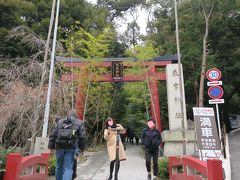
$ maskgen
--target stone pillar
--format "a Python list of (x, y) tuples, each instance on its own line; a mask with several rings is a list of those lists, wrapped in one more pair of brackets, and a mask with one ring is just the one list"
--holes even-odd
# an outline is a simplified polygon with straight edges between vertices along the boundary
[[(172, 130), (180, 130), (182, 129), (182, 125), (181, 118), (182, 120), (181, 107), (180, 90), (179, 73), (178, 68), (178, 64), (168, 64), (166, 68), (167, 91), (168, 101), (168, 107), (169, 125), (169, 129)], [(183, 88), (182, 90), (183, 94), (183, 115), (184, 119), (185, 129), (187, 129), (186, 117), (186, 113), (185, 94), (184, 87)], [(184, 86), (184, 84), (182, 80), (182, 85)]]
[(193, 130), (187, 130), (186, 111), (185, 96), (183, 78), (182, 79), (183, 90), (182, 88), (183, 96), (183, 115), (181, 113), (181, 106), (179, 76), (178, 64), (168, 64), (166, 68), (167, 91), (168, 100), (168, 104), (169, 126), (169, 130), (165, 130), (162, 134), (164, 143), (164, 155), (168, 156), (179, 155), (179, 156), (183, 155), (183, 142), (182, 129), (183, 131), (182, 123), (182, 119), (181, 117), (183, 116), (184, 123), (185, 133), (185, 138), (188, 140), (186, 150), (188, 155), (193, 154), (194, 154), (194, 147), (195, 131)]

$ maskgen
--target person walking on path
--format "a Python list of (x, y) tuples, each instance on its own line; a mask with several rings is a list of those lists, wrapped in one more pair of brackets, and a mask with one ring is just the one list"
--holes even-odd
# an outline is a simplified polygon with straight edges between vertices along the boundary
[(77, 159), (79, 155), (81, 149), (85, 147), (86, 139), (86, 135), (85, 128), (83, 122), (76, 118), (76, 111), (72, 109), (65, 118), (58, 120), (58, 121), (54, 129), (49, 138), (49, 142), (48, 147), (52, 154), (56, 149), (56, 162), (57, 160), (56, 169), (56, 180), (72, 180), (73, 174), (74, 159)]
[(141, 138), (142, 144), (145, 150), (146, 170), (147, 168), (148, 176), (148, 180), (151, 180), (151, 158), (153, 158), (153, 173), (154, 177), (153, 180), (157, 180), (158, 172), (158, 161), (159, 151), (159, 147), (162, 141), (161, 133), (156, 128), (156, 124), (155, 120), (151, 119), (149, 119), (147, 123), (147, 125), (148, 127), (143, 130)]
[[(115, 168), (118, 167), (117, 171), (119, 171), (120, 165), (120, 161), (127, 160), (126, 159), (126, 157), (123, 145), (120, 139), (119, 144), (119, 161), (117, 162), (116, 161), (116, 154), (117, 136), (117, 131), (115, 130), (119, 130), (122, 132), (120, 133), (125, 133), (125, 131), (121, 124), (116, 124), (115, 119), (108, 117), (105, 123), (106, 126), (104, 130), (104, 138), (107, 142), (107, 148), (109, 156), (110, 162), (110, 174), (108, 178), (108, 180), (111, 180), (113, 175), (114, 164), (115, 164)], [(117, 164), (115, 163), (119, 163)]]

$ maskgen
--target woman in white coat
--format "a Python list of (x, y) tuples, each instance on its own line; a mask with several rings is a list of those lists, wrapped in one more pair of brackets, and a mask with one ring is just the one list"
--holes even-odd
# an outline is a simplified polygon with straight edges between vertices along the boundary
[[(113, 118), (109, 117), (106, 121), (105, 123), (106, 127), (104, 130), (104, 138), (107, 142), (107, 148), (109, 156), (110, 162), (110, 174), (108, 180), (111, 180), (112, 178), (113, 173), (114, 165), (116, 161), (116, 144), (117, 132), (115, 129), (121, 130), (120, 133), (125, 133), (125, 131), (121, 124), (116, 124), (116, 123)], [(119, 158), (118, 171), (120, 166), (120, 161), (126, 160), (126, 157), (123, 145), (120, 137), (119, 144)]]

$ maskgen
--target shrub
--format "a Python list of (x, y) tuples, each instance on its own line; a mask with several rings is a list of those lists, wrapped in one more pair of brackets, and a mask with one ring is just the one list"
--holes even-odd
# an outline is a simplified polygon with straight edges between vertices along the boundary
[(159, 164), (158, 162), (159, 170), (159, 176), (162, 178), (169, 178), (168, 163), (168, 158), (166, 157), (161, 157), (163, 158), (159, 159)]
[(50, 176), (54, 176), (55, 175), (56, 163), (56, 157), (55, 156), (51, 156), (50, 161), (49, 159), (48, 170), (48, 175)]

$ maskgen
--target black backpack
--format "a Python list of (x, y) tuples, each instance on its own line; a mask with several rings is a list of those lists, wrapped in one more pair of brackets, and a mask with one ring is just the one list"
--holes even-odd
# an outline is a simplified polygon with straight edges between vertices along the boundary
[(63, 121), (62, 125), (58, 128), (57, 139), (56, 143), (59, 148), (64, 149), (70, 149), (74, 147), (77, 137), (77, 127), (75, 126), (74, 125), (69, 117), (67, 117), (66, 120)]

